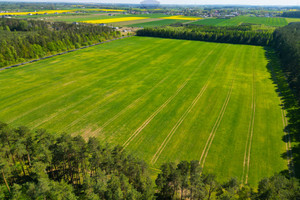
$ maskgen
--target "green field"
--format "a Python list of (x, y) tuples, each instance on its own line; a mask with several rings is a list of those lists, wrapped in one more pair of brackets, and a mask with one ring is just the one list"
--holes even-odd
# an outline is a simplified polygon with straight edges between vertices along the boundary
[(0, 71), (0, 120), (15, 126), (26, 125), (32, 128), (45, 128), (53, 133), (66, 131), (74, 134), (81, 134), (85, 137), (95, 136), (106, 142), (123, 145), (128, 151), (132, 152), (150, 164), (152, 168), (158, 168), (164, 161), (199, 160), (205, 171), (215, 173), (221, 181), (233, 176), (246, 182), (247, 176), (250, 184), (255, 185), (262, 177), (269, 176), (287, 168), (287, 162), (281, 156), (285, 151), (285, 144), (281, 139), (284, 134), (280, 101), (266, 67), (267, 61), (263, 47), (254, 46), (211, 43), (192, 41), (139, 37), (133, 37), (89, 48), (8, 70)]
[(191, 24), (202, 25), (206, 25), (215, 26), (221, 23), (222, 22), (227, 21), (225, 20), (230, 20), (228, 19), (221, 19), (209, 18), (211, 19), (206, 19), (200, 20), (190, 23)]
[(243, 23), (261, 24), (269, 26), (284, 26), (288, 24), (285, 18), (276, 18), (258, 17), (238, 16), (238, 17), (231, 18), (230, 20), (227, 20), (218, 24), (218, 26), (234, 26), (239, 25)]
[(300, 22), (300, 18), (285, 18), (288, 23), (295, 22)]
[(260, 24), (268, 26), (284, 26), (288, 24), (288, 20), (287, 22), (286, 18), (278, 18), (258, 17), (240, 16), (229, 19), (205, 19), (190, 23), (193, 24), (204, 25), (223, 26), (237, 26), (242, 24), (243, 23)]
[(154, 21), (142, 23), (126, 25), (128, 27), (144, 27), (142, 28), (150, 27), (165, 26), (176, 23), (182, 23), (187, 22), (187, 20), (183, 20), (167, 19), (163, 19), (165, 20)]

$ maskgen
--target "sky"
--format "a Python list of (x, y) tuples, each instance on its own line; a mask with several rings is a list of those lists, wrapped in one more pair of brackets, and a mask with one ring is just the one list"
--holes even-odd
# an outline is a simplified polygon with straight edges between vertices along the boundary
[[(300, 5), (300, 0), (158, 0), (163, 4), (188, 4), (209, 5), (213, 5), (217, 4), (226, 5), (234, 5), (232, 4), (239, 5), (282, 5), (287, 6)], [(33, 2), (65, 2), (76, 3), (80, 3), (84, 2), (89, 3), (93, 2), (94, 3), (132, 3), (136, 4), (141, 2), (141, 0), (0, 0), (1, 1), (12, 1)]]

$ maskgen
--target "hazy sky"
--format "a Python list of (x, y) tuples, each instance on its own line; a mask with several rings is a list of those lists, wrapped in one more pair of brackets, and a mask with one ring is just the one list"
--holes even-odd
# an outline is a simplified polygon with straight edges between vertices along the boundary
[[(201, 4), (199, 5), (208, 4), (210, 5), (215, 4), (228, 4), (249, 5), (300, 5), (300, 0), (158, 0), (163, 4)], [(82, 2), (109, 3), (139, 3), (142, 1), (140, 0), (9, 0), (12, 1), (17, 1), (30, 2), (28, 1), (35, 2), (67, 2), (78, 3)], [(1, 1), (9, 1), (7, 0), (0, 0)]]

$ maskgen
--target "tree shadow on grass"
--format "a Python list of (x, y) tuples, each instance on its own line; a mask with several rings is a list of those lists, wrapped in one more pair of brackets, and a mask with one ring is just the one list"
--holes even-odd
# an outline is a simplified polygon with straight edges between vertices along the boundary
[(300, 178), (300, 139), (299, 135), (300, 131), (300, 110), (299, 103), (294, 93), (290, 88), (284, 72), (281, 66), (279, 58), (276, 53), (272, 48), (265, 47), (265, 55), (268, 60), (267, 68), (269, 73), (271, 74), (271, 78), (273, 82), (276, 86), (276, 91), (280, 98), (282, 103), (280, 106), (285, 110), (286, 116), (288, 122), (284, 130), (285, 134), (281, 139), (289, 145), (288, 141), (291, 141), (291, 148), (287, 151), (282, 154), (282, 158), (286, 160), (291, 157), (291, 161), (289, 164), (289, 170), (285, 170), (280, 173), (288, 176), (291, 175)]

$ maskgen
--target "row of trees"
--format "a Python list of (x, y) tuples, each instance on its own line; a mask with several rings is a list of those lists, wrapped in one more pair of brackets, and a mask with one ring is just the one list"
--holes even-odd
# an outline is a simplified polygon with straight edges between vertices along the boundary
[(160, 169), (162, 171), (158, 175), (156, 182), (158, 194), (157, 195), (158, 199), (189, 199), (193, 200), (198, 199), (205, 200), (214, 199), (231, 200), (238, 199), (247, 200), (252, 199), (295, 200), (300, 198), (300, 191), (299, 182), (296, 178), (288, 179), (281, 175), (275, 175), (269, 178), (264, 178), (259, 182), (257, 191), (248, 185), (242, 185), (236, 178), (232, 178), (222, 184), (217, 181), (216, 175), (203, 173), (198, 161), (186, 162), (188, 161), (182, 161), (177, 165), (174, 163), (167, 163), (162, 165)]
[(300, 23), (290, 23), (290, 24), (284, 27), (276, 29), (274, 33), (274, 47), (277, 51), (279, 54), (280, 59), (284, 70), (287, 77), (288, 82), (290, 86), (297, 96), (299, 101), (300, 99), (300, 47), (299, 43), (300, 39)]
[(291, 149), (293, 165), (295, 170), (295, 174), (300, 178), (300, 119), (300, 109), (299, 105), (300, 101), (300, 42), (300, 23), (291, 23), (284, 27), (276, 29), (274, 33), (274, 47), (276, 50), (280, 59), (280, 64), (283, 71), (284, 72), (283, 81), (288, 83), (288, 87), (292, 90), (289, 91), (285, 89), (285, 87), (280, 88), (281, 95), (284, 102), (285, 108), (288, 112), (289, 124), (286, 129), (289, 133), (291, 140), (294, 144)]
[(177, 25), (173, 26), (158, 28), (147, 28), (136, 31), (138, 36), (146, 36), (167, 38), (180, 39), (194, 40), (225, 43), (242, 44), (258, 45), (265, 46), (270, 45), (270, 43), (273, 39), (272, 31), (266, 30), (252, 30), (250, 25), (246, 25), (234, 27), (220, 27), (210, 26), (188, 25)]
[(292, 12), (284, 12), (282, 15), (282, 17), (293, 18), (300, 18), (300, 11), (294, 11)]
[[(3, 37), (0, 40), (0, 67), (10, 65), (28, 60), (35, 59), (60, 52), (78, 48), (107, 40), (113, 38), (120, 37), (120, 32), (108, 27), (104, 27), (82, 24), (83, 25), (70, 24), (59, 22), (54, 23), (35, 20), (2, 19), (0, 19), (0, 31), (4, 31), (6, 35), (11, 35), (11, 37)], [(16, 34), (22, 32), (24, 35)]]
[(68, 134), (51, 134), (44, 130), (37, 130), (33, 131), (25, 127), (12, 128), (4, 123), (0, 123), (0, 199), (107, 199), (111, 200), (130, 199), (250, 199), (300, 199), (300, 193), (299, 182), (295, 179), (288, 179), (284, 176), (278, 175), (260, 181), (257, 193), (248, 185), (241, 185), (237, 179), (232, 179), (222, 184), (217, 181), (215, 175), (203, 173), (198, 161), (183, 161), (178, 164), (172, 163), (163, 164), (155, 181), (156, 187), (150, 178), (147, 164), (122, 150), (119, 146), (113, 147), (102, 143), (95, 138), (90, 138), (86, 141), (80, 136), (73, 137)]

